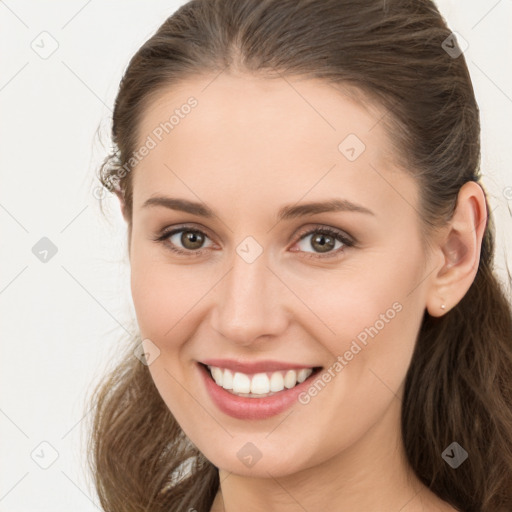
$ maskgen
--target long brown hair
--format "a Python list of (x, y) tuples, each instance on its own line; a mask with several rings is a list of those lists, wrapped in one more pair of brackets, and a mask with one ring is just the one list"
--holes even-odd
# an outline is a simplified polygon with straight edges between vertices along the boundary
[[(434, 3), (429, 0), (192, 0), (178, 9), (134, 55), (125, 71), (115, 103), (112, 131), (114, 150), (105, 160), (98, 174), (103, 185), (123, 196), (131, 231), (132, 187), (130, 158), (137, 148), (141, 115), (154, 95), (186, 78), (235, 70), (272, 78), (290, 76), (311, 77), (358, 92), (380, 105), (386, 113), (381, 120), (393, 143), (395, 159), (417, 179), (421, 192), (420, 206), (425, 233), (451, 218), (461, 186), (468, 181), (480, 181), (480, 136), (479, 113), (464, 56)], [(409, 463), (421, 481), (446, 502), (464, 512), (512, 510), (512, 314), (510, 305), (493, 270), (494, 232), (490, 216), (483, 239), (478, 272), (468, 292), (454, 308), (438, 319), (425, 313), (406, 380), (402, 411), (402, 436)], [(130, 345), (122, 362), (99, 385), (90, 399), (95, 411), (89, 442), (89, 461), (102, 506), (109, 512), (209, 511), (219, 485), (218, 469), (192, 445), (160, 397), (147, 368), (134, 356)], [(453, 470), (441, 455), (454, 440), (470, 454), (466, 462)]]

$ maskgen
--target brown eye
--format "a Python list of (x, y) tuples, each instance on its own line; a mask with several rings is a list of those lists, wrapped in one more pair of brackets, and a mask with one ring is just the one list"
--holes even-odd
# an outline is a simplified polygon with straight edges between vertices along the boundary
[(212, 246), (211, 240), (209, 245), (204, 246), (206, 239), (210, 240), (206, 234), (199, 230), (184, 227), (165, 232), (154, 240), (164, 244), (172, 251), (181, 255), (191, 256), (200, 255), (205, 251), (210, 249)]
[(192, 250), (199, 250), (204, 242), (205, 238), (201, 232), (188, 230), (189, 231), (182, 231), (181, 233), (180, 241), (182, 245), (185, 249)]
[(329, 227), (320, 227), (303, 234), (292, 250), (292, 252), (302, 252), (304, 257), (323, 258), (340, 256), (346, 249), (354, 246), (354, 240), (343, 232)]
[(316, 233), (311, 239), (310, 244), (313, 248), (319, 252), (327, 252), (331, 250), (335, 247), (335, 242), (336, 242), (335, 238), (330, 235), (328, 235), (321, 233)]

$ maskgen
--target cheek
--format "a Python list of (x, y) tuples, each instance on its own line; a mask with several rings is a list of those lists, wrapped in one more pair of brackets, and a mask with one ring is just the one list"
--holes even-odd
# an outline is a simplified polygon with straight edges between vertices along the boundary
[[(187, 405), (188, 396), (179, 383), (185, 383), (190, 377), (187, 368), (183, 363), (186, 358), (182, 352), (187, 346), (186, 341), (192, 337), (199, 321), (197, 304), (201, 297), (209, 287), (199, 286), (192, 281), (193, 275), (182, 268), (169, 265), (153, 258), (149, 262), (149, 252), (135, 251), (131, 259), (131, 289), (141, 340), (151, 339), (149, 351), (158, 349), (158, 355), (148, 367), (157, 389), (171, 411), (180, 423), (187, 420), (183, 412), (188, 410)], [(187, 386), (191, 386), (190, 381)]]
[[(315, 381), (301, 398), (307, 417), (300, 423), (303, 430), (309, 421), (311, 432), (315, 431), (315, 418), (322, 418), (322, 423), (331, 425), (332, 429), (319, 444), (338, 447), (341, 443), (350, 444), (380, 418), (400, 393), (413, 353), (417, 334), (422, 318), (421, 293), (417, 290), (409, 295), (411, 289), (409, 282), (417, 282), (414, 264), (398, 268), (391, 258), (384, 271), (370, 268), (356, 280), (347, 277), (338, 279), (339, 286), (333, 286), (334, 281), (321, 280), (315, 284), (325, 285), (324, 293), (320, 293), (321, 286), (309, 290), (308, 303), (328, 327), (318, 320), (301, 324), (305, 328), (310, 328), (310, 334), (330, 352), (332, 359), (328, 367), (323, 371), (322, 382)], [(344, 432), (344, 437), (340, 438), (338, 432)]]
[(315, 275), (314, 286), (306, 275), (302, 281), (296, 281), (294, 289), (300, 297), (307, 297), (306, 304), (309, 310), (301, 320), (303, 328), (308, 330), (313, 339), (320, 340), (335, 361), (340, 355), (348, 373), (359, 379), (368, 368), (379, 368), (382, 373), (392, 375), (405, 374), (411, 358), (424, 310), (420, 288), (414, 289), (414, 283), (419, 283), (423, 277), (421, 273), (422, 252), (409, 247), (409, 260), (398, 262), (392, 251), (371, 255), (364, 263), (364, 270), (346, 267), (341, 271)]
[(196, 305), (212, 285), (211, 278), (200, 271), (192, 272), (184, 266), (168, 264), (165, 260), (165, 256), (158, 252), (133, 246), (130, 262), (131, 270), (131, 291), (137, 319), (142, 337), (153, 339), (158, 342), (174, 334), (177, 325), (181, 334), (186, 325), (194, 315)]
[(158, 274), (154, 266), (148, 268), (144, 268), (136, 262), (132, 262), (131, 271), (131, 291), (137, 319), (142, 338), (158, 339), (163, 336), (173, 325), (173, 320), (171, 312), (179, 305), (176, 299), (176, 294), (171, 293), (172, 288), (165, 275)]

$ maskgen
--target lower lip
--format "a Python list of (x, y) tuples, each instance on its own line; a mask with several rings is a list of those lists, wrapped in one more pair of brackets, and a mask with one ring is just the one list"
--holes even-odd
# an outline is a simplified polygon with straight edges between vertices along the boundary
[(265, 419), (277, 415), (290, 407), (297, 399), (299, 394), (309, 387), (312, 378), (314, 378), (318, 372), (314, 372), (305, 380), (301, 383), (290, 389), (285, 389), (271, 396), (262, 398), (251, 398), (238, 396), (231, 393), (216, 384), (206, 367), (198, 363), (199, 369), (205, 383), (206, 388), (209, 393), (212, 400), (220, 410), (226, 414), (238, 419), (254, 420), (255, 419)]

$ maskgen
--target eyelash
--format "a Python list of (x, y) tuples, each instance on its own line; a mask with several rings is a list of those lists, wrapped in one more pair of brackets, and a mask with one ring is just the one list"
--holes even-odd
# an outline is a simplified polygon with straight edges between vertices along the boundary
[[(308, 236), (318, 234), (323, 234), (328, 235), (341, 242), (343, 246), (334, 251), (331, 251), (324, 254), (318, 253), (313, 253), (305, 252), (302, 257), (310, 258), (329, 258), (338, 256), (347, 247), (353, 247), (356, 243), (346, 236), (340, 231), (326, 226), (322, 226), (308, 231), (300, 235), (296, 243), (300, 241)], [(163, 243), (170, 250), (178, 254), (191, 257), (198, 257), (208, 250), (203, 248), (194, 251), (181, 249), (170, 243), (168, 238), (177, 233), (189, 231), (195, 233), (199, 233), (209, 238), (202, 230), (191, 227), (181, 226), (181, 227), (166, 231), (165, 230), (155, 238), (153, 240), (159, 243)], [(292, 252), (304, 252), (298, 250)]]

